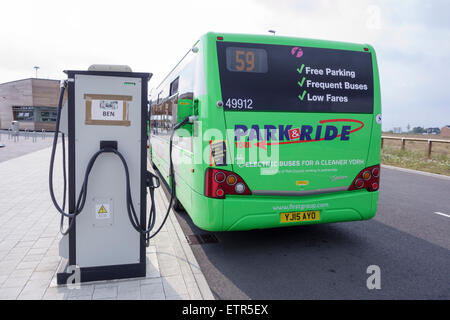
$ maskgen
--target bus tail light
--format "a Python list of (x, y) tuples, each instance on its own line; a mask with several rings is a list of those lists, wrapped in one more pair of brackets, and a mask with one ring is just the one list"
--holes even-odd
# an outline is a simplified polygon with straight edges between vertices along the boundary
[(354, 190), (366, 189), (369, 191), (376, 191), (379, 189), (380, 171), (380, 165), (375, 165), (377, 166), (372, 166), (364, 169), (358, 174), (348, 189), (349, 191)]
[(238, 195), (250, 195), (252, 194), (250, 190), (244, 181), (240, 176), (233, 172), (222, 170), (210, 168), (206, 170), (205, 179), (205, 196), (215, 198), (224, 199), (227, 194)]

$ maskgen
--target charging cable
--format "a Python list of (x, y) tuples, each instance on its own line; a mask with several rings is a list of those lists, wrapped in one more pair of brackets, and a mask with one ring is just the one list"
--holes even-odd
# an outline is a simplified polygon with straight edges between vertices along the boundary
[[(55, 132), (50, 160), (49, 177), (49, 188), (52, 201), (55, 207), (61, 215), (60, 228), (60, 232), (64, 235), (68, 234), (73, 227), (76, 216), (80, 214), (85, 205), (87, 193), (89, 175), (99, 155), (103, 153), (112, 153), (118, 156), (122, 163), (125, 172), (126, 182), (126, 204), (128, 216), (131, 224), (136, 231), (140, 233), (147, 247), (149, 244), (149, 240), (158, 234), (166, 222), (176, 195), (176, 187), (174, 167), (172, 156), (174, 132), (187, 123), (192, 123), (199, 117), (195, 116), (187, 117), (174, 126), (170, 137), (169, 150), (170, 167), (169, 168), (171, 195), (166, 213), (161, 224), (153, 234), (150, 233), (154, 228), (156, 220), (156, 211), (154, 197), (154, 190), (160, 186), (159, 178), (147, 170), (146, 182), (151, 200), (151, 205), (149, 213), (149, 219), (146, 228), (141, 227), (133, 204), (131, 192), (129, 172), (126, 160), (120, 152), (116, 148), (110, 147), (103, 147), (92, 156), (88, 164), (86, 169), (82, 186), (73, 213), (65, 212), (67, 183), (65, 159), (65, 137), (62, 133), (63, 165), (64, 186), (63, 191), (63, 204), (61, 208), (58, 203), (54, 194), (53, 183), (53, 171), (57, 144), (59, 133), (62, 105), (65, 90), (67, 86), (67, 81), (62, 81), (58, 106)], [(63, 230), (64, 218), (69, 218), (69, 224), (67, 230)]]

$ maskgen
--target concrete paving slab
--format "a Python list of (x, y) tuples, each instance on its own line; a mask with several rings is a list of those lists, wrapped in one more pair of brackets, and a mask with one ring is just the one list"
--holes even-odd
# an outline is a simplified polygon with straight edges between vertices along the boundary
[[(142, 299), (162, 300), (169, 299), (214, 299), (196, 260), (172, 210), (169, 214), (166, 224), (158, 235), (150, 241), (150, 245), (147, 249), (147, 270), (145, 278), (106, 281), (87, 283), (76, 286), (57, 286), (55, 276), (61, 260), (59, 256), (58, 244), (61, 237), (59, 233), (59, 215), (51, 203), (47, 184), (48, 174), (47, 170), (50, 156), (50, 148), (34, 151), (18, 157), (3, 156), (4, 161), (0, 160), (0, 174), (2, 181), (0, 188), (0, 299), (84, 300), (117, 299), (129, 300)], [(167, 209), (168, 202), (161, 187), (155, 191), (156, 208), (158, 213), (156, 224), (159, 226)], [(58, 199), (62, 198), (61, 190), (62, 183), (60, 159), (58, 154), (55, 164), (55, 192)]]

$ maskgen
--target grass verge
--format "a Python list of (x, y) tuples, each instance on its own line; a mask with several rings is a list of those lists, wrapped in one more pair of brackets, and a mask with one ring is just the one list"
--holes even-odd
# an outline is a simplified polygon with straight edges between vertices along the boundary
[(445, 154), (439, 154), (433, 155), (429, 160), (424, 152), (412, 151), (405, 150), (405, 151), (398, 150), (398, 148), (384, 147), (381, 153), (381, 163), (394, 166), (411, 169), (446, 175), (450, 176), (450, 164), (449, 157)]

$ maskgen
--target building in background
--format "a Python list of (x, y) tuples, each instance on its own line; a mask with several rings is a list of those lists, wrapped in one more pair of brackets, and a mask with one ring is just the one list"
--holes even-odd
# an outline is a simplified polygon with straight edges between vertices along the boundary
[(402, 128), (400, 127), (394, 127), (393, 129), (393, 133), (399, 134), (402, 133)]
[(433, 128), (426, 128), (424, 129), (424, 133), (429, 134), (439, 135), (441, 130), (440, 129), (436, 127), (431, 127)]
[(59, 80), (54, 80), (29, 78), (0, 84), (0, 129), (10, 129), (11, 121), (15, 120), (19, 121), (19, 126), (20, 130), (40, 131), (43, 129), (46, 131), (54, 131), (55, 127), (59, 94)]
[(448, 126), (443, 127), (440, 132), (440, 135), (443, 137), (450, 137), (450, 125), (446, 125)]

